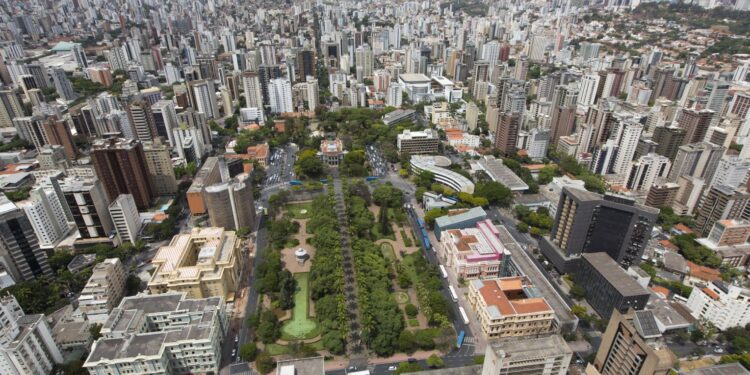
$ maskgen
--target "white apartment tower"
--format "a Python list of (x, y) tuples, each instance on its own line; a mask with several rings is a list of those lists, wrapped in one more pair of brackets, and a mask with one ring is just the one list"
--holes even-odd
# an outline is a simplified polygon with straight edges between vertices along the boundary
[(626, 184), (629, 189), (636, 191), (648, 191), (658, 178), (666, 178), (668, 174), (671, 163), (667, 157), (653, 153), (642, 156), (636, 161), (632, 163)]
[(17, 203), (18, 207), (23, 209), (31, 224), (38, 239), (41, 248), (52, 248), (56, 245), (69, 233), (71, 228), (68, 223), (65, 211), (58, 197), (53, 190), (46, 190), (41, 187), (37, 187), (31, 191), (29, 199)]
[(598, 74), (587, 74), (581, 78), (580, 85), (580, 89), (579, 94), (577, 100), (577, 104), (581, 106), (591, 106), (596, 103), (594, 103), (599, 82), (600, 78)]
[(57, 345), (54, 341), (50, 328), (47, 324), (44, 315), (26, 315), (13, 295), (7, 295), (0, 298), (0, 374), (7, 375), (45, 375), (50, 373), (56, 363), (63, 363), (63, 358)]
[(307, 106), (309, 111), (314, 112), (319, 104), (319, 93), (318, 80), (311, 76), (307, 76), (306, 79), (307, 102)]
[(725, 155), (721, 158), (709, 186), (715, 186), (724, 185), (736, 188), (742, 184), (746, 177), (750, 168), (750, 160), (743, 159), (736, 155)]
[(624, 121), (619, 124), (618, 145), (618, 149), (613, 168), (613, 174), (625, 174), (627, 173), (636, 150), (643, 128), (641, 124), (634, 122)]
[(134, 198), (131, 194), (120, 194), (118, 198), (111, 203), (109, 207), (109, 211), (115, 228), (122, 242), (130, 242), (135, 246), (142, 223)]
[(292, 100), (291, 84), (289, 80), (282, 78), (269, 80), (268, 88), (268, 92), (270, 100), (271, 112), (276, 113), (293, 112), (294, 110)]
[(386, 106), (389, 106), (399, 108), (402, 106), (403, 94), (401, 86), (396, 84), (390, 84), (387, 90), (386, 101)]
[(207, 118), (212, 119), (220, 117), (213, 81), (209, 79), (192, 83), (191, 85), (196, 104), (197, 110), (205, 114)]

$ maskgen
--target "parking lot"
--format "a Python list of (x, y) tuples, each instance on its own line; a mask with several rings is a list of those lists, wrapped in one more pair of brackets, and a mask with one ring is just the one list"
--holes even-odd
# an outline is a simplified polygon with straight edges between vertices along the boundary
[(371, 167), (371, 176), (381, 177), (385, 176), (388, 172), (388, 163), (384, 157), (380, 149), (373, 145), (368, 145), (366, 148), (366, 154)]
[(268, 187), (287, 183), (295, 178), (293, 169), (296, 158), (297, 147), (294, 145), (288, 145), (281, 148), (273, 149), (269, 158), (269, 164), (266, 170), (266, 177), (264, 183), (264, 187)]

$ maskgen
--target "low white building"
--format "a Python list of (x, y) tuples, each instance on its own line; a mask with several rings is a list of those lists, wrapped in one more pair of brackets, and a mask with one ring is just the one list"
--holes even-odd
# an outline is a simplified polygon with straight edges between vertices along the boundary
[(695, 286), (687, 302), (687, 306), (690, 310), (692, 315), (697, 319), (709, 321), (720, 330), (725, 330), (732, 327), (743, 327), (750, 322), (750, 290), (732, 285), (728, 285), (721, 281), (715, 281), (704, 287)]

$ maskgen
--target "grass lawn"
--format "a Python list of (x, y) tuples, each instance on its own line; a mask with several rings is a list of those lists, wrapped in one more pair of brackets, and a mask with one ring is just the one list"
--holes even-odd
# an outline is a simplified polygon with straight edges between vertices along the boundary
[(390, 243), (386, 242), (384, 242), (380, 244), (380, 248), (383, 255), (386, 259), (392, 262), (396, 261), (396, 258), (395, 253), (393, 247)]
[(409, 303), (410, 299), (407, 293), (403, 292), (394, 292), (393, 294), (394, 298), (398, 304), (404, 304)]
[(286, 209), (293, 218), (298, 219), (306, 219), (311, 216), (312, 202), (306, 202), (302, 203), (287, 204)]
[(418, 319), (414, 318), (412, 319), (408, 319), (408, 323), (409, 327), (418, 327), (419, 325)]
[(372, 235), (375, 240), (384, 239), (389, 239), (393, 241), (397, 240), (396, 239), (395, 234), (391, 233), (387, 235), (381, 235), (379, 225), (376, 224), (371, 230)]
[(271, 356), (275, 356), (279, 355), (286, 354), (290, 351), (288, 347), (284, 345), (274, 344), (266, 344), (265, 347), (265, 351), (269, 353)]
[(308, 273), (296, 273), (294, 276), (297, 281), (298, 287), (294, 297), (295, 305), (293, 309), (292, 318), (283, 323), (282, 330), (282, 339), (287, 340), (294, 340), (309, 339), (317, 336), (321, 333), (319, 326), (315, 320), (309, 317), (308, 311), (309, 301), (309, 296), (308, 287), (309, 289)]

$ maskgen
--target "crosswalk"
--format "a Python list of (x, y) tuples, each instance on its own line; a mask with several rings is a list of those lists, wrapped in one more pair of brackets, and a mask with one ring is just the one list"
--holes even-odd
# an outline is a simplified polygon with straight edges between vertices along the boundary
[(476, 339), (473, 337), (465, 337), (464, 340), (463, 344), (472, 344), (476, 343)]

